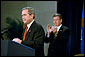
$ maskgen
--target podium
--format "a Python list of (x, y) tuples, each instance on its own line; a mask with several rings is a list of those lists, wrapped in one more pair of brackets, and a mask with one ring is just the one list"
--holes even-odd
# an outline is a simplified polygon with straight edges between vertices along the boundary
[(35, 49), (32, 48), (22, 44), (20, 44), (16, 42), (9, 40), (1, 40), (1, 56), (35, 56)]

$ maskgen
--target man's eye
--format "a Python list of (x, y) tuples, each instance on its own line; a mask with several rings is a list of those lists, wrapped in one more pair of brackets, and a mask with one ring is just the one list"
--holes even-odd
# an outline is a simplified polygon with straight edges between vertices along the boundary
[(26, 16), (26, 14), (23, 15)]
[(24, 14), (21, 16), (26, 16), (28, 14)]

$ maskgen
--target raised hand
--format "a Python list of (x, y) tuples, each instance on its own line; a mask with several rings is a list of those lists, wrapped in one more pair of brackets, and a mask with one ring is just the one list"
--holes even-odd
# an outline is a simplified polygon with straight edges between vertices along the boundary
[(49, 23), (47, 26), (47, 31), (49, 36), (52, 31)]

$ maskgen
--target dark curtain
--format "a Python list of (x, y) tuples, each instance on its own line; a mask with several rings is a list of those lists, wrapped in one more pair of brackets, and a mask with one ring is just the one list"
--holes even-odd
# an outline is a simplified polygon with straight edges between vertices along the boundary
[(82, 9), (83, 5), (82, 7), (83, 3), (83, 0), (77, 1), (73, 1), (69, 0), (67, 1), (58, 1), (58, 3), (57, 12), (62, 14), (63, 20), (63, 25), (64, 25), (70, 28), (71, 31), (70, 38), (67, 45), (68, 47), (68, 51), (67, 49), (68, 53), (68, 56), (74, 56), (76, 54), (80, 54), (80, 45), (81, 31), (81, 21), (82, 13)]

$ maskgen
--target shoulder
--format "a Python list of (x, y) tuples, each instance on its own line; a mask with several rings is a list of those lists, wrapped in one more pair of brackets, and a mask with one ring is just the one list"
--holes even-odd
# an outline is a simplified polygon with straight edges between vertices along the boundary
[(66, 26), (62, 26), (63, 29), (70, 29)]
[(62, 26), (63, 31), (69, 30), (70, 31), (69, 27), (65, 26)]
[(43, 29), (42, 25), (38, 23), (35, 21), (34, 21), (32, 25), (32, 28), (37, 29)]
[(34, 24), (36, 27), (41, 27), (43, 26), (35, 21)]

